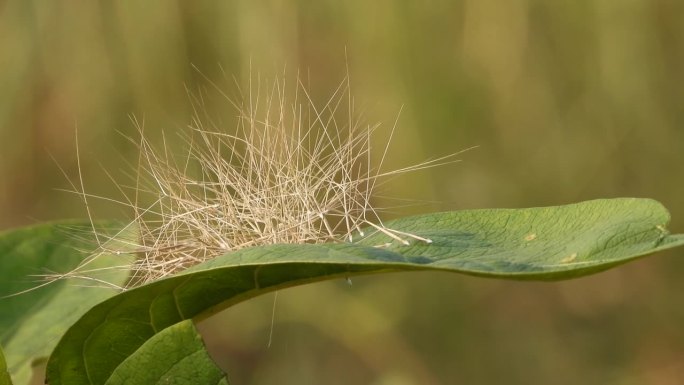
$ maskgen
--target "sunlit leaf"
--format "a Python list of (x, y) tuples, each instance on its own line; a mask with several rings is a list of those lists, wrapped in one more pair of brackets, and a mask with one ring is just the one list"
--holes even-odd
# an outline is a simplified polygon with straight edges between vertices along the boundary
[(171, 326), (161, 331), (148, 340), (137, 350), (119, 365), (106, 383), (108, 385), (152, 385), (156, 384), (173, 385), (189, 384), (228, 385), (225, 375), (215, 364), (208, 354), (202, 339), (191, 320), (186, 320)]
[[(79, 250), (95, 248), (90, 225), (80, 222), (63, 222), (46, 224), (0, 233), (0, 343), (4, 348), (9, 371), (15, 384), (27, 384), (32, 374), (31, 363), (38, 359), (47, 357), (65, 331), (91, 307), (119, 292), (111, 289), (91, 287), (99, 283), (86, 280), (74, 279), (58, 280), (39, 288), (46, 281), (36, 276), (53, 273), (64, 273), (76, 267), (86, 254)], [(90, 265), (88, 269), (100, 269), (130, 263), (130, 256), (103, 256)], [(124, 268), (117, 268), (99, 276), (114, 284), (123, 285), (129, 272)]]
[(666, 229), (670, 214), (657, 202), (646, 199), (614, 199), (592, 201), (563, 206), (540, 208), (474, 210), (423, 215), (385, 223), (388, 228), (431, 239), (432, 243), (414, 240), (407, 247), (397, 241), (386, 247), (375, 247), (391, 241), (385, 234), (375, 233), (354, 244), (318, 244), (262, 246), (226, 254), (175, 276), (127, 291), (96, 306), (67, 331), (48, 362), (48, 378), (51, 384), (104, 384), (113, 372), (147, 340), (168, 327), (183, 320), (203, 318), (239, 302), (278, 289), (329, 279), (365, 274), (417, 270), (433, 270), (511, 279), (559, 280), (594, 273), (663, 250), (684, 244), (684, 235), (670, 235)]
[(0, 350), (0, 385), (12, 385), (12, 381), (11, 380), (8, 372), (6, 362), (1, 348)]

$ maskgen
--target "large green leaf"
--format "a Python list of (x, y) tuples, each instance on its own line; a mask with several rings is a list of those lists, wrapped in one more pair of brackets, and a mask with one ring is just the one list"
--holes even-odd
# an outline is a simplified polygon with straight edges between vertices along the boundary
[(185, 385), (204, 384), (229, 385), (225, 375), (208, 355), (201, 337), (190, 319), (166, 328), (152, 337), (130, 356), (119, 365), (105, 385), (152, 385), (156, 384), (173, 385)]
[(251, 248), (223, 255), (178, 275), (127, 291), (97, 305), (67, 331), (48, 362), (48, 379), (52, 385), (104, 384), (120, 364), (148, 339), (171, 325), (187, 319), (204, 317), (239, 302), (273, 290), (327, 279), (364, 274), (413, 270), (435, 270), (512, 279), (565, 279), (596, 272), (655, 252), (684, 244), (684, 235), (669, 235), (666, 228), (670, 215), (659, 203), (649, 199), (626, 199), (599, 200), (564, 206), (542, 208), (478, 210), (432, 214), (402, 219), (385, 224), (389, 228), (431, 238), (432, 244), (414, 240), (408, 247), (396, 242), (388, 247), (375, 247), (391, 240), (381, 232), (368, 236), (355, 244), (275, 245)]
[[(34, 276), (49, 273), (64, 273), (76, 267), (86, 255), (81, 250), (95, 247), (90, 225), (80, 222), (63, 222), (46, 224), (0, 233), (0, 342), (5, 350), (8, 367), (15, 384), (27, 384), (32, 374), (31, 363), (35, 360), (47, 357), (65, 331), (91, 307), (118, 292), (110, 289), (83, 287), (94, 283), (73, 279), (58, 280), (42, 287), (38, 285), (45, 283)], [(103, 256), (92, 263), (88, 269), (104, 269), (132, 262), (130, 256)], [(129, 272), (119, 267), (99, 277), (115, 284), (124, 284)]]
[(0, 385), (12, 385), (12, 382), (9, 374), (7, 370), (7, 367), (6, 362), (1, 348), (0, 351)]

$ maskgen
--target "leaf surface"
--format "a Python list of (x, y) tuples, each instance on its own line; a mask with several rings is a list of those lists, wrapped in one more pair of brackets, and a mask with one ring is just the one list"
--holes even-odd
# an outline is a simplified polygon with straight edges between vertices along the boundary
[(12, 382), (8, 372), (6, 362), (1, 348), (0, 351), (0, 385), (12, 385)]
[(68, 330), (48, 362), (48, 378), (51, 384), (104, 384), (120, 364), (136, 351), (144, 342), (169, 326), (187, 319), (200, 319), (244, 300), (278, 289), (322, 280), (366, 274), (415, 270), (444, 271), (497, 278), (547, 280), (566, 279), (601, 271), (652, 253), (684, 244), (684, 235), (671, 235), (665, 230), (670, 218), (667, 210), (657, 202), (647, 199), (622, 198), (590, 201), (571, 205), (541, 208), (472, 210), (432, 214), (406, 218), (386, 223), (387, 228), (429, 238), (433, 243), (413, 241), (407, 246), (395, 241), (389, 247), (376, 247), (392, 240), (381, 232), (371, 234), (353, 244), (317, 244), (261, 246), (229, 253), (189, 269), (181, 274), (127, 291), (97, 305)]
[[(41, 287), (46, 282), (35, 275), (67, 272), (76, 267), (86, 255), (81, 250), (95, 246), (90, 225), (80, 222), (64, 222), (43, 224), (0, 233), (0, 343), (5, 351), (8, 368), (15, 384), (27, 384), (32, 374), (31, 362), (46, 358), (68, 328), (93, 306), (119, 292), (110, 289), (87, 287), (82, 285), (94, 286), (94, 282), (71, 279), (58, 280)], [(107, 268), (131, 262), (131, 256), (103, 256), (88, 267), (92, 269)], [(128, 277), (128, 271), (118, 268), (100, 277), (112, 283), (122, 285)]]
[(171, 326), (159, 332), (148, 340), (137, 350), (119, 365), (106, 383), (106, 385), (165, 385), (202, 384), (229, 385), (224, 374), (209, 356), (202, 339), (191, 320), (186, 320)]

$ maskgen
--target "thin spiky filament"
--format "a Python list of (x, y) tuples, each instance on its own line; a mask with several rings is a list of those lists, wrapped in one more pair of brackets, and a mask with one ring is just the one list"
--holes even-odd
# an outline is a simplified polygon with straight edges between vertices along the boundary
[(281, 243), (304, 243), (353, 240), (354, 233), (366, 226), (369, 216), (376, 220), (370, 204), (375, 181), (369, 161), (371, 146), (370, 137), (376, 126), (363, 126), (356, 121), (338, 122), (340, 109), (345, 99), (345, 84), (341, 85), (324, 106), (319, 110), (305, 93), (305, 105), (296, 102), (286, 106), (285, 87), (277, 80), (270, 92), (263, 100), (239, 106), (236, 132), (229, 133), (207, 124), (197, 115), (190, 128), (192, 136), (187, 139), (190, 149), (182, 167), (171, 166), (173, 161), (157, 153), (144, 138), (140, 143), (142, 162), (140, 167), (154, 183), (159, 197), (154, 206), (136, 213), (145, 255), (139, 261), (136, 270), (141, 280), (146, 281), (171, 273), (229, 251), (259, 245)]
[[(263, 95), (261, 85), (250, 86), (249, 98), (240, 102), (227, 99), (237, 112), (234, 130), (227, 131), (202, 112), (200, 99), (195, 97), (195, 115), (184, 138), (188, 150), (183, 157), (173, 156), (166, 143), (160, 152), (150, 144), (144, 134), (144, 125), (133, 119), (140, 132), (140, 139), (134, 141), (140, 150), (133, 194), (125, 194), (123, 186), (118, 187), (126, 197), (123, 203), (134, 210), (134, 223), (139, 230), (139, 243), (131, 247), (139, 255), (130, 285), (139, 285), (169, 275), (227, 252), (260, 245), (284, 243), (352, 242), (363, 235), (362, 227), (382, 232), (392, 241), (408, 244), (410, 240), (429, 243), (429, 239), (385, 228), (372, 202), (380, 178), (452, 162), (454, 154), (391, 172), (381, 172), (382, 164), (394, 131), (393, 126), (378, 165), (373, 165), (372, 137), (379, 125), (363, 125), (355, 112), (348, 82), (345, 78), (322, 106), (317, 106), (299, 80), (294, 88), (294, 93), (288, 93), (284, 80), (276, 80)], [(103, 252), (121, 252), (110, 247), (111, 242), (101, 241), (100, 248), (93, 256)], [(150, 205), (142, 205), (143, 195), (154, 197)], [(87, 196), (81, 187), (80, 193), (87, 205)], [(69, 275), (80, 274), (78, 269)]]

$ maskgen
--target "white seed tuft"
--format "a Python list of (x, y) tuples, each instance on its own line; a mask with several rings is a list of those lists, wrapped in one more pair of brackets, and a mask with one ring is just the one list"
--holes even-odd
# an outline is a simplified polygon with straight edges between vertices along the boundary
[[(286, 89), (284, 79), (276, 80), (264, 91), (258, 83), (246, 100), (236, 101), (226, 97), (237, 113), (232, 132), (216, 123), (197, 108), (187, 133), (183, 135), (188, 148), (184, 157), (176, 158), (165, 142), (161, 150), (154, 149), (144, 134), (144, 125), (132, 118), (141, 136), (135, 142), (139, 150), (139, 159), (131, 193), (126, 193), (121, 185), (117, 186), (126, 198), (120, 202), (132, 209), (132, 222), (138, 229), (138, 244), (127, 247), (139, 255), (130, 285), (138, 285), (161, 278), (230, 251), (265, 244), (290, 243), (353, 242), (355, 231), (363, 239), (366, 235), (360, 228), (370, 228), (387, 236), (390, 241), (378, 247), (392, 246), (392, 240), (408, 247), (410, 238), (430, 245), (430, 239), (385, 227), (372, 203), (380, 178), (455, 162), (454, 154), (389, 172), (381, 171), (387, 147), (377, 165), (373, 164), (371, 139), (378, 125), (362, 125), (355, 112), (346, 77), (323, 106), (317, 106), (299, 80), (293, 93)], [(101, 247), (93, 256), (106, 252), (120, 253), (121, 249), (112, 250), (111, 242), (99, 241)], [(86, 203), (89, 196), (82, 189), (75, 189)], [(68, 275), (73, 276), (88, 269), (82, 266)], [(143, 204), (145, 197), (152, 197), (150, 204)], [(394, 131), (394, 126), (388, 140), (388, 146)]]

